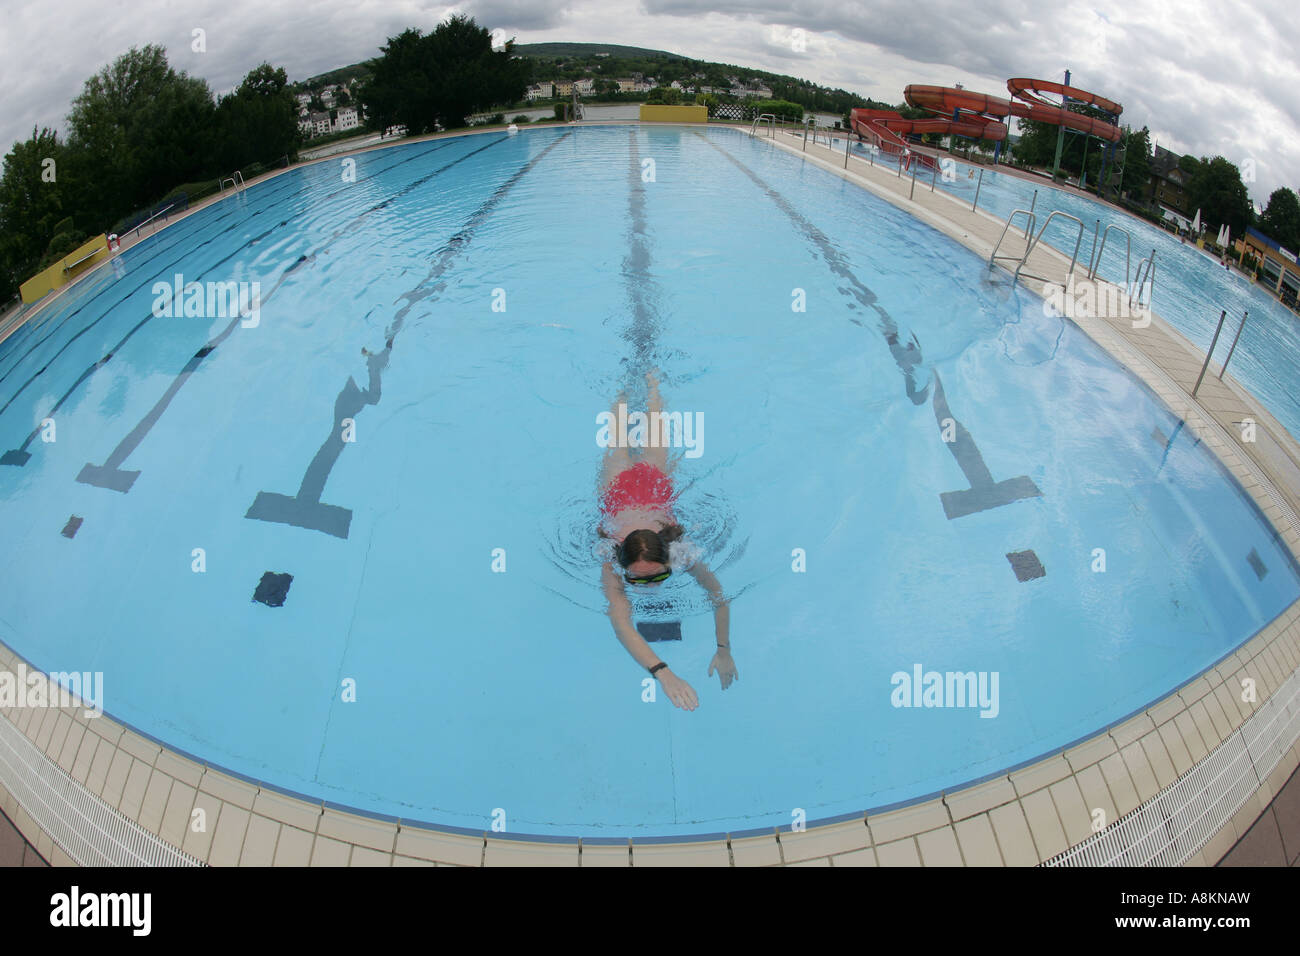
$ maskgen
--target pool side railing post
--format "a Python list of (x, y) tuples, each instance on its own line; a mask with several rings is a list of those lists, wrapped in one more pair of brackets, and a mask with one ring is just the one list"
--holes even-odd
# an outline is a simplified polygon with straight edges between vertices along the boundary
[(1094, 236), (1089, 258), (1089, 262), (1088, 277), (1090, 280), (1095, 279), (1097, 263), (1095, 258), (1097, 249), (1097, 242), (1100, 224), (1100, 220), (1097, 218), (1094, 232)]
[[(1035, 211), (1037, 195), (1038, 190), (1035, 188), (1031, 203), (1030, 211), (1031, 215)], [(1029, 234), (1027, 230), (1024, 237), (1028, 240)], [(1028, 230), (1028, 222), (1026, 228)]]
[(1221, 332), (1226, 316), (1226, 310), (1221, 310), (1221, 315), (1215, 333), (1208, 351), (1202, 368), (1192, 392), (1192, 398), (1195, 399)]
[(939, 163), (936, 161), (933, 168), (931, 190), (931, 192), (934, 192), (937, 179), (937, 176), (939, 167)]
[(1243, 313), (1243, 317), (1236, 334), (1227, 357), (1224, 362), (1218, 377), (1221, 380), (1232, 357), (1249, 314), (1248, 309)]
[(851, 140), (846, 134), (846, 151), (844, 164), (844, 168), (847, 170), (850, 153), (851, 144)]
[(984, 170), (985, 169), (981, 168), (977, 184), (977, 188), (972, 205), (972, 212), (976, 211), (980, 190), (982, 186), (982, 181)]
[(917, 164), (913, 162), (911, 172), (911, 185), (909, 193), (909, 201), (913, 201), (916, 182), (916, 168)]

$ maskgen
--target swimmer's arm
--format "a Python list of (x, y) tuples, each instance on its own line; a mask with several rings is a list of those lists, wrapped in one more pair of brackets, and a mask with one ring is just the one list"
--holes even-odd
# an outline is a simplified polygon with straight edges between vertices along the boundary
[(703, 562), (697, 562), (688, 569), (688, 573), (692, 575), (708, 594), (714, 606), (716, 641), (718, 648), (730, 651), (729, 620), (729, 605), (718, 579)]
[[(637, 663), (648, 669), (662, 662), (632, 624), (630, 603), (627, 598), (621, 576), (614, 572), (611, 564), (607, 563), (602, 568), (602, 585), (609, 604), (609, 616), (620, 641)], [(692, 687), (665, 666), (657, 671), (655, 675), (664, 691), (675, 706), (692, 712), (698, 705), (698, 698)]]
[(608, 612), (617, 637), (637, 663), (647, 670), (660, 662), (659, 658), (633, 625), (631, 617), (631, 606), (626, 594), (622, 580), (613, 570), (610, 564), (606, 563), (602, 570), (602, 586), (608, 602)]

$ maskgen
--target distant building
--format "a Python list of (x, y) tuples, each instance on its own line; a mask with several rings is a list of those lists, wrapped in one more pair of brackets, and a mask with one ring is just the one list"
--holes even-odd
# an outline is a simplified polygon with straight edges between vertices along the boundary
[(585, 78), (577, 81), (573, 84), (577, 91), (580, 95), (591, 95), (594, 91), (594, 80)]
[(526, 99), (530, 101), (538, 99), (550, 99), (555, 95), (554, 90), (554, 83), (547, 81), (542, 83), (534, 84), (528, 87), (525, 94)]
[(313, 135), (324, 135), (331, 132), (331, 120), (328, 112), (315, 112), (310, 114), (309, 121), (312, 124), (314, 131)]
[(338, 109), (334, 125), (334, 132), (344, 131), (360, 127), (360, 117), (358, 111), (355, 107), (346, 106)]
[(1181, 214), (1190, 218), (1189, 201), (1186, 190), (1188, 174), (1179, 167), (1180, 155), (1156, 145), (1150, 166), (1150, 199)]
[(1295, 253), (1285, 249), (1276, 241), (1255, 229), (1248, 227), (1244, 238), (1244, 248), (1259, 261), (1258, 274), (1260, 284), (1265, 285), (1289, 307), (1296, 308), (1300, 290), (1300, 271)]
[(554, 91), (554, 95), (558, 97), (565, 97), (571, 95), (573, 87), (573, 82), (568, 80), (558, 80), (553, 82)]

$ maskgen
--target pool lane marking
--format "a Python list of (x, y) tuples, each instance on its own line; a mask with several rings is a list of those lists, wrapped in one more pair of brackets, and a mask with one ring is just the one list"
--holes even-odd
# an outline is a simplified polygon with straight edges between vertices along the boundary
[(402, 329), (408, 313), (417, 302), (436, 295), (446, 287), (443, 277), (471, 241), (476, 230), (514, 186), (573, 131), (566, 130), (514, 173), (491, 194), (441, 248), (428, 274), (418, 285), (397, 298), (407, 302), (396, 314), (386, 334), (385, 348), (379, 353), (367, 353), (368, 386), (362, 391), (351, 375), (335, 399), (332, 418), (327, 436), (306, 469), (298, 492), (292, 496), (260, 490), (244, 517), (250, 519), (285, 524), (346, 539), (350, 533), (351, 509), (322, 503), (320, 499), (331, 473), (345, 446), (340, 425), (343, 418), (355, 418), (366, 406), (378, 404), (382, 396), (382, 373), (390, 358), (396, 337)]
[(638, 370), (648, 369), (656, 343), (654, 337), (656, 317), (651, 301), (654, 284), (649, 272), (650, 254), (646, 222), (646, 189), (642, 179), (636, 127), (629, 129), (630, 162), (628, 179), (630, 191), (629, 200), (629, 251), (623, 262), (623, 271), (631, 306), (632, 317), (622, 337), (633, 347)]
[[(124, 493), (129, 492), (140, 471), (122, 471), (121, 466), (147, 436), (179, 391), (208, 356), (227, 339), (244, 317), (237, 314), (218, 335), (209, 341), (192, 356), (161, 398), (117, 446), (102, 466), (87, 463), (77, 477), (78, 482)], [(259, 301), (259, 308), (265, 306), (288, 278), (302, 267), (314, 263), (317, 255), (325, 251), (339, 237), (377, 210), (387, 207), (391, 202), (458, 164), (506, 139), (506, 135), (468, 152), (400, 190), (354, 218), (311, 253), (302, 255), (282, 272), (271, 291)], [(39, 428), (28, 439), (29, 443)]]
[(999, 481), (994, 480), (971, 434), (951, 413), (937, 369), (932, 369), (934, 388), (933, 410), (942, 435), (946, 420), (954, 423), (954, 440), (945, 442), (970, 486), (968, 489), (940, 493), (940, 498), (948, 520), (999, 507), (1032, 497), (1041, 497), (1042, 493), (1028, 476), (1020, 476)]
[[(145, 325), (155, 318), (152, 312), (131, 328), (125, 336), (104, 356), (85, 370), (47, 413), (46, 418), (53, 416), (80, 386), (92, 375), (110, 361), (125, 344)], [(38, 424), (28, 435), (19, 448), (7, 451), (0, 457), (0, 465), (23, 467), (30, 459), (32, 454), (26, 450), (41, 432), (41, 428)], [(255, 245), (275, 230), (293, 221), (304, 214), (305, 210), (286, 219), (255, 237), (249, 240), (222, 259), (207, 267), (199, 273), (200, 277), (209, 273), (250, 246)], [(79, 337), (108, 315), (107, 311), (71, 338), (38, 372), (34, 374), (4, 406), (0, 407), (0, 415), (4, 412), (27, 386), (46, 370), (51, 363)], [(304, 261), (314, 259), (315, 253), (310, 256), (301, 256), (283, 272), (276, 284), (277, 289), (287, 275), (299, 267)], [(350, 224), (355, 224), (387, 203), (379, 203), (352, 219)], [(428, 155), (436, 150), (432, 149), (421, 152), (415, 156), (389, 166), (379, 172), (385, 172), (413, 159)], [(224, 230), (190, 251), (195, 251), (223, 236), (229, 230)], [(262, 210), (255, 211), (249, 218), (260, 214), (273, 208), (289, 197), (284, 197)], [(318, 252), (325, 248), (347, 228), (336, 232), (325, 245), (315, 250)], [(334, 191), (323, 201), (328, 201), (340, 192), (351, 187), (346, 186)], [(115, 307), (140, 288), (143, 284), (120, 299), (109, 310)], [(426, 181), (436, 175), (437, 171), (416, 181), (416, 185)], [(211, 340), (205, 348), (210, 352), (215, 346)], [(116, 488), (116, 484), (120, 484), (122, 479), (118, 479), (115, 483), (105, 486)], [(406, 192), (415, 186), (407, 186), (402, 192)], [(218, 338), (224, 341), (224, 334)], [(269, 301), (269, 296), (261, 301)], [(156, 278), (157, 272), (150, 277)], [(126, 482), (129, 489), (130, 482)], [(200, 352), (206, 355), (201, 348)], [(450, 145), (449, 142), (443, 145)]]
[[(956, 440), (944, 442), (969, 484), (969, 489), (939, 493), (948, 520), (999, 507), (1031, 497), (1041, 497), (1041, 492), (1026, 474), (995, 482), (971, 433), (952, 415), (936, 369), (930, 369), (935, 387), (932, 406), (940, 427), (941, 441), (946, 419), (954, 424)], [(785, 198), (740, 161), (699, 131), (693, 132), (720, 153), (739, 169), (779, 207), (818, 249), (833, 272), (849, 283), (849, 290), (862, 305), (876, 311), (881, 318), (880, 329), (905, 379), (907, 395), (916, 406), (925, 402), (927, 386), (917, 392), (913, 371), (922, 361), (919, 343), (914, 334), (907, 346), (900, 346), (897, 325), (869, 288), (857, 278), (845, 260), (826, 235), (804, 216)]]
[[(53, 362), (78, 338), (110, 314), (112, 310), (165, 272), (171, 270), (179, 260), (193, 254), (225, 235), (232, 228), (228, 226), (198, 245), (171, 259), (166, 268), (150, 272), (144, 280), (107, 307), (104, 312), (69, 339), (0, 409), (0, 415), (23, 390)], [(69, 321), (94, 301), (97, 295), (89, 298), (66, 316), (43, 338), (31, 346), (0, 378), (0, 384), (32, 353), (52, 337)], [(190, 235), (176, 230), (176, 242), (162, 246), (142, 261), (131, 265), (130, 270), (138, 274), (140, 269), (163, 253), (173, 250)], [(432, 149), (426, 150), (369, 174), (367, 178), (372, 178), (419, 158), (426, 156), (451, 143), (447, 141)], [(302, 183), (296, 183), (297, 187), (269, 204), (252, 212), (243, 221), (247, 221), (298, 195), (301, 191)], [(233, 216), (239, 216), (242, 209), (234, 203), (228, 203), (226, 212), (198, 228), (207, 229)], [(354, 187), (346, 185), (334, 190), (318, 202), (327, 203), (341, 192)], [(295, 180), (290, 177), (282, 177), (287, 185), (295, 185)], [(275, 191), (267, 191), (263, 199), (271, 197)], [(218, 208), (211, 205), (208, 209)]]

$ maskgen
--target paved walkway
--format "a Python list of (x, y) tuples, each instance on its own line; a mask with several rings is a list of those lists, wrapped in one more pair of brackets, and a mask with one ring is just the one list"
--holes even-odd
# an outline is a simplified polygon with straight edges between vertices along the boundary
[(0, 867), (43, 866), (48, 866), (47, 862), (39, 855), (35, 849), (23, 836), (4, 813), (0, 810)]

